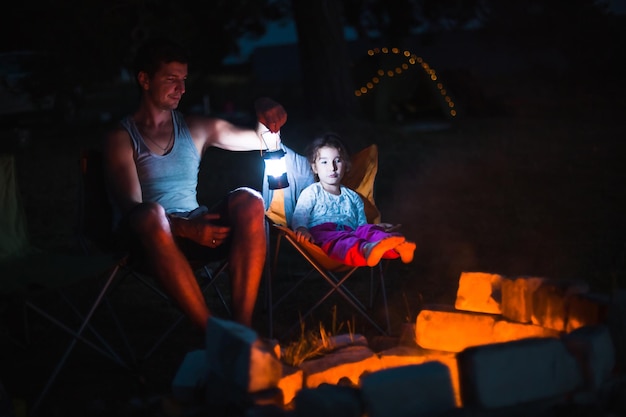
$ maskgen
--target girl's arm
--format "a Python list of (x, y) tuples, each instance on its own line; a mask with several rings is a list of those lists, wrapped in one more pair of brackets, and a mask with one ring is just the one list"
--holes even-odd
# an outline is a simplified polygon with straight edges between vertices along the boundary
[(295, 207), (292, 219), (292, 228), (296, 235), (297, 240), (300, 244), (303, 241), (312, 241), (312, 237), (308, 229), (309, 222), (312, 210), (315, 204), (315, 196), (310, 187), (303, 190), (299, 197)]

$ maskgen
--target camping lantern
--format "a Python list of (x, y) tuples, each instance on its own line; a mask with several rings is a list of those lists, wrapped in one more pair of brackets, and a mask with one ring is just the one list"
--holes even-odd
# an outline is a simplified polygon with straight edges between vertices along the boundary
[(264, 150), (262, 154), (265, 164), (265, 172), (268, 179), (269, 189), (280, 189), (288, 187), (289, 185), (287, 177), (287, 170), (285, 158), (285, 152), (282, 148), (274, 151)]
[[(280, 132), (273, 133), (268, 130), (262, 133), (261, 135), (265, 148), (261, 153), (265, 164), (265, 173), (268, 179), (269, 189), (273, 190), (285, 188), (289, 186), (287, 175), (287, 169), (285, 157), (286, 153), (282, 146), (279, 146), (280, 140)], [(267, 145), (266, 136), (273, 137), (275, 144), (275, 150), (271, 151)]]

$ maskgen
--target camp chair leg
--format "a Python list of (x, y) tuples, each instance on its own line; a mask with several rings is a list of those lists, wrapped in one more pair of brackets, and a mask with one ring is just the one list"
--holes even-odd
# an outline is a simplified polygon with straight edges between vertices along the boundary
[[(341, 280), (338, 279), (321, 267), (316, 260), (307, 253), (288, 235), (284, 236), (297, 250), (317, 271), (332, 287), (305, 315), (300, 318), (302, 320), (307, 317), (325, 301), (332, 293), (336, 292), (352, 305), (365, 319), (383, 335), (387, 335), (389, 333), (382, 329), (368, 313), (363, 305), (343, 284), (359, 267), (353, 268), (345, 274)], [(294, 326), (288, 330), (293, 330)]]
[(266, 267), (265, 288), (265, 310), (268, 316), (267, 318), (268, 322), (268, 335), (270, 339), (273, 338), (273, 325), (272, 288), (272, 282), (271, 282), (273, 278), (270, 271), (271, 269), (270, 267)]
[[(312, 306), (305, 314), (300, 317), (300, 321), (307, 318), (331, 295), (336, 292), (352, 305), (361, 315), (364, 318), (379, 332), (384, 335), (388, 334), (380, 326), (367, 312), (362, 304), (352, 293), (343, 287), (343, 284), (356, 269), (355, 269), (338, 281), (328, 276), (320, 270), (320, 273), (332, 287), (329, 291)], [(290, 327), (286, 333), (290, 333), (295, 328), (298, 322)]]
[(276, 273), (278, 262), (278, 258), (280, 249), (280, 245), (282, 236), (282, 234), (278, 234), (276, 243), (276, 247), (273, 261), (272, 266), (272, 274)]
[(1, 336), (5, 338), (15, 345), (21, 348), (24, 348), (32, 344), (32, 340), (31, 342), (30, 328), (28, 316), (28, 309), (23, 300), (19, 300), (19, 305), (14, 308), (17, 310), (14, 317), (9, 317), (7, 321), (7, 329), (3, 329)]
[[(130, 357), (130, 360), (134, 367), (138, 366), (137, 358), (129, 340), (124, 330), (120, 319), (118, 315), (115, 311), (110, 302), (108, 296), (106, 296), (105, 301), (107, 308), (113, 319), (116, 328), (118, 333), (122, 339), (125, 347)], [(106, 344), (103, 340), (102, 343), (106, 345)]]
[(271, 255), (270, 246), (270, 225), (268, 221), (264, 221), (265, 228), (266, 248), (266, 254), (264, 266), (265, 291), (264, 304), (264, 311), (266, 311), (268, 316), (268, 332), (269, 338), (273, 338), (273, 324), (272, 293), (272, 284), (273, 272), (270, 260)]
[[(186, 316), (180, 311), (177, 319), (168, 327), (145, 354), (143, 357), (144, 361), (148, 359), (157, 349), (180, 324)], [(201, 268), (207, 276), (207, 280), (201, 288), (202, 292), (205, 293), (213, 284), (214, 286), (216, 280), (219, 276), (226, 268), (228, 264), (227, 262), (222, 262), (222, 264), (218, 267), (216, 271), (212, 272), (206, 265)], [(229, 316), (232, 316), (231, 310), (228, 306), (222, 293), (216, 285), (214, 288), (222, 304), (226, 310)]]
[[(379, 263), (378, 267), (379, 285), (381, 290), (383, 301), (383, 305), (386, 324), (387, 334), (391, 334), (391, 327), (389, 315), (387, 295), (385, 285), (384, 275), (382, 263)], [(374, 268), (372, 268), (371, 272), (374, 273)], [(373, 298), (372, 300), (372, 308), (373, 306)]]
[(205, 265), (203, 269), (208, 278), (206, 284), (201, 288), (204, 293), (209, 287), (213, 286), (218, 297), (222, 305), (225, 309), (228, 315), (232, 318), (232, 312), (221, 291), (214, 283), (219, 276), (221, 274), (225, 271), (228, 265), (228, 261), (223, 261), (220, 265), (216, 270), (212, 271)]
[(157, 349), (167, 338), (176, 328), (182, 321), (183, 321), (184, 317), (181, 313), (178, 317), (167, 330), (163, 333), (146, 353), (143, 357), (144, 361), (148, 359)]
[[(119, 265), (116, 265), (114, 269), (107, 279), (91, 308), (85, 317), (77, 332), (71, 332), (73, 335), (71, 342), (46, 383), (42, 391), (31, 407), (31, 414), (34, 414), (45, 397), (64, 365), (79, 340), (83, 341), (99, 352), (110, 357), (107, 353), (82, 337), (82, 333), (87, 327), (93, 315), (103, 300), (108, 289), (115, 278), (119, 269)], [(50, 316), (29, 302), (29, 307), (34, 308), (35, 311), (54, 321), (62, 328), (69, 330), (67, 327), (55, 320)], [(118, 362), (121, 366), (127, 366), (122, 362)]]
[[(278, 234), (276, 238), (276, 243), (274, 255), (268, 274), (266, 277), (266, 300), (268, 315), (268, 330), (269, 338), (274, 338), (273, 317), (273, 312), (276, 305), (273, 300), (273, 280), (277, 269), (281, 239), (282, 235)], [(269, 247), (269, 229), (270, 225), (266, 221), (266, 225), (268, 228), (268, 249)], [(268, 260), (270, 256), (270, 254), (268, 250)]]
[[(115, 350), (95, 331), (89, 323), (91, 316), (102, 302), (102, 296), (100, 295), (92, 307), (87, 316), (82, 316), (82, 314), (76, 310), (75, 306), (61, 293), (62, 298), (67, 302), (69, 306), (82, 322), (81, 328), (78, 331), (71, 328), (31, 302), (27, 300), (26, 306), (51, 322), (74, 338), (84, 343), (102, 355), (110, 359), (120, 366), (130, 369), (130, 366), (116, 354)], [(99, 346), (82, 335), (85, 328), (90, 330), (102, 345), (103, 347)], [(104, 287), (101, 291), (107, 291)], [(110, 282), (107, 281), (106, 288)]]
[[(93, 327), (89, 322), (86, 326), (98, 341), (106, 350), (106, 352), (97, 345), (82, 336), (78, 336), (80, 340), (93, 348), (97, 351), (105, 356), (108, 356), (120, 365), (126, 366), (126, 363), (117, 355), (115, 351), (97, 331)], [(82, 314), (69, 298), (68, 298), (64, 292), (60, 290), (59, 293), (61, 297), (79, 319), (84, 322), (85, 318)], [(74, 335), (74, 331), (68, 327), (52, 318), (53, 317), (47, 317), (56, 323), (60, 327), (65, 329), (70, 335)], [(103, 301), (113, 315), (114, 322), (119, 323), (115, 314), (111, 308), (105, 293)], [(121, 326), (117, 326), (119, 333), (125, 340), (124, 333), (121, 329)], [(32, 304), (31, 308), (39, 308), (33, 305)]]
[(298, 287), (312, 275), (313, 271), (314, 270), (310, 270), (306, 275), (301, 278), (293, 285), (287, 290), (283, 293), (281, 297), (273, 304), (273, 308), (276, 309), (284, 300), (288, 298), (290, 294), (294, 292)]
[[(297, 250), (315, 269), (334, 289), (330, 292), (338, 291), (345, 297), (349, 297), (351, 302), (354, 303), (358, 310), (365, 310), (365, 308), (361, 302), (349, 291), (341, 285), (359, 268), (357, 267), (353, 267), (345, 274), (341, 280), (337, 279), (330, 271), (326, 271), (315, 259), (306, 252), (289, 236), (284, 236)], [(330, 295), (326, 295), (324, 299), (328, 297)]]
[[(387, 331), (388, 334), (391, 334), (391, 328), (388, 307), (388, 303), (385, 285), (383, 267), (382, 262), (374, 267), (370, 267), (370, 297), (369, 308), (372, 309), (374, 305), (374, 299), (376, 295), (377, 290), (380, 289), (383, 301), (383, 305), (385, 318)], [(375, 280), (374, 276), (377, 272), (378, 278), (378, 288), (375, 288)]]
[(332, 293), (336, 292), (352, 305), (361, 315), (364, 318), (383, 335), (387, 334), (371, 316), (367, 312), (363, 305), (352, 293), (343, 286), (343, 284), (352, 274), (357, 269), (355, 269), (338, 281), (337, 279), (326, 274), (318, 270), (320, 273), (332, 287), (307, 313), (303, 318), (308, 316), (326, 300)]

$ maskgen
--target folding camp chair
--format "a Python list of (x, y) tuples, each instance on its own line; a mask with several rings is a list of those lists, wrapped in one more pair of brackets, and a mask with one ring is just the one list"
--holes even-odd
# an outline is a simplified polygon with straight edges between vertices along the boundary
[[(94, 150), (84, 150), (80, 156), (79, 219), (79, 239), (84, 253), (73, 255), (56, 255), (29, 248), (25, 256), (7, 256), (0, 265), (2, 275), (3, 291), (20, 292), (27, 308), (37, 313), (71, 336), (70, 341), (38, 397), (31, 406), (31, 413), (35, 413), (79, 341), (126, 369), (134, 370), (156, 350), (183, 320), (185, 316), (174, 308), (176, 318), (138, 355), (136, 346), (131, 343), (123, 324), (128, 318), (119, 315), (110, 300), (114, 289), (123, 289), (123, 283), (132, 278), (149, 288), (168, 304), (173, 304), (169, 298), (149, 276), (140, 272), (138, 261), (126, 253), (113, 251), (111, 224), (112, 211), (106, 193), (101, 153)], [(223, 260), (212, 264), (195, 264), (203, 293), (211, 287), (215, 289), (227, 315), (231, 315), (229, 306), (216, 284), (216, 280), (227, 267), (227, 262)], [(53, 311), (46, 305), (38, 304), (33, 296), (33, 288), (50, 287), (52, 282), (64, 308), (63, 312), (59, 310), (59, 303), (55, 303)], [(12, 204), (2, 204), (2, 215), (17, 217), (21, 210), (15, 210), (19, 202), (14, 172), (2, 176), (3, 181), (8, 183), (6, 189), (14, 194), (11, 199)], [(71, 284), (100, 275), (102, 280), (90, 286), (88, 293), (75, 291)], [(105, 329), (96, 325), (94, 318), (101, 311), (109, 315), (100, 322), (113, 323)], [(8, 222), (12, 235), (19, 235), (22, 226)], [(23, 246), (22, 242), (16, 238), (13, 246)], [(63, 279), (51, 280), (53, 276)], [(13, 165), (4, 164), (13, 170)], [(10, 247), (10, 251), (15, 252), (16, 248)]]
[[(95, 256), (87, 256), (80, 254), (52, 253), (33, 246), (28, 238), (26, 217), (21, 203), (16, 176), (15, 159), (13, 155), (0, 155), (0, 187), (3, 191), (0, 195), (0, 255), (0, 298), (4, 307), (9, 305), (16, 306), (20, 313), (21, 338), (12, 339), (23, 348), (31, 344), (31, 320), (29, 312), (35, 312), (72, 336), (72, 346), (78, 340), (84, 340), (87, 345), (121, 365), (122, 361), (108, 344), (91, 342), (82, 336), (86, 326), (72, 327), (66, 315), (61, 314), (55, 307), (57, 303), (51, 304), (49, 299), (61, 300), (69, 304), (72, 316), (87, 324), (91, 311), (86, 316), (80, 313), (66, 296), (66, 290), (82, 281), (100, 278), (104, 279), (104, 287), (108, 286), (117, 272), (117, 259), (111, 255)], [(33, 412), (49, 388), (47, 383), (31, 410)], [(65, 355), (57, 365), (58, 370), (66, 358)], [(8, 337), (13, 326), (7, 326)]]
[[(315, 301), (312, 306), (285, 332), (290, 332), (317, 309), (333, 294), (338, 294), (346, 301), (367, 321), (382, 334), (390, 334), (390, 326), (385, 285), (384, 268), (382, 262), (370, 269), (369, 280), (369, 302), (367, 307), (347, 286), (347, 281), (361, 268), (368, 268), (349, 266), (332, 259), (319, 247), (309, 242), (299, 243), (293, 231), (284, 225), (273, 223), (273, 230), (277, 232), (277, 236), (272, 269), (272, 278), (276, 276), (280, 251), (281, 241), (286, 240), (307, 263), (313, 269), (298, 280), (275, 301), (273, 295), (272, 280), (268, 280), (267, 287), (270, 308), (270, 318), (273, 317), (273, 311), (289, 297), (293, 295), (296, 289), (307, 279), (313, 275), (318, 275), (330, 285), (330, 289)], [(378, 149), (376, 145), (371, 145), (352, 156), (352, 168), (343, 181), (344, 185), (356, 191), (363, 198), (367, 218), (369, 223), (380, 223), (380, 213), (375, 204), (373, 189), (378, 166)], [(376, 321), (371, 312), (378, 289), (382, 298), (385, 323), (381, 325)], [(273, 336), (273, 324), (270, 324), (270, 336)], [(373, 284), (377, 275), (378, 285)]]

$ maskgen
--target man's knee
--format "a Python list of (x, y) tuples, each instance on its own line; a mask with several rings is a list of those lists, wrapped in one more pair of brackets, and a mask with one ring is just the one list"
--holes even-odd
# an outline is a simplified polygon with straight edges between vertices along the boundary
[(137, 205), (129, 212), (128, 217), (130, 227), (137, 233), (142, 234), (164, 229), (169, 227), (169, 223), (165, 211), (161, 205), (151, 202), (145, 202)]
[(244, 216), (251, 218), (263, 217), (265, 211), (263, 199), (260, 193), (250, 188), (243, 187), (235, 190), (230, 194), (229, 201), (229, 208), (232, 216)]

